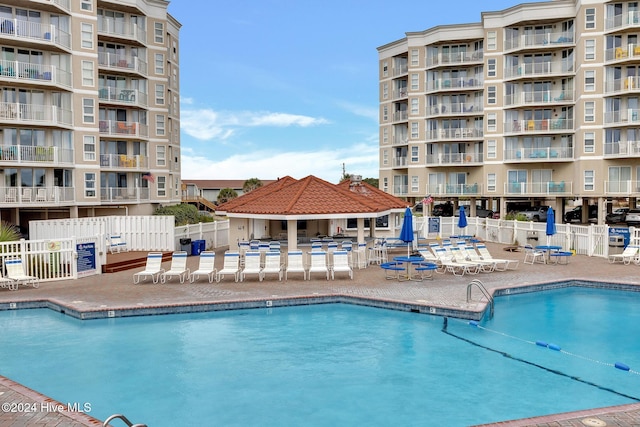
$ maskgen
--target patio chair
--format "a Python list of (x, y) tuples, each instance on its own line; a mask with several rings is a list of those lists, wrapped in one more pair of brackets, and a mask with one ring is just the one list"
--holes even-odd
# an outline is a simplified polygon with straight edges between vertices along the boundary
[(121, 235), (114, 235), (110, 236), (107, 244), (110, 253), (114, 253), (127, 252), (128, 248), (126, 242), (123, 240)]
[(270, 251), (265, 254), (265, 264), (263, 268), (259, 277), (260, 281), (264, 280), (267, 274), (277, 274), (280, 282), (283, 275), (284, 266), (281, 262), (281, 257), (279, 251)]
[(327, 265), (327, 253), (323, 251), (313, 251), (309, 253), (310, 259), (310, 266), (308, 270), (307, 277), (310, 281), (312, 273), (321, 273), (325, 275), (327, 280), (329, 280), (329, 269)]
[(306, 279), (307, 272), (304, 266), (303, 259), (303, 255), (302, 251), (289, 251), (287, 255), (287, 264), (284, 272), (285, 278), (285, 282), (288, 278), (288, 273), (303, 273), (303, 280)]
[(6, 288), (10, 290), (17, 290), (18, 288), (18, 282), (12, 279), (5, 277), (2, 276), (1, 269), (0, 271), (0, 287), (2, 288)]
[(453, 258), (453, 254), (451, 252), (447, 253), (446, 249), (442, 247), (443, 248), (437, 248), (435, 252), (438, 259), (439, 267), (437, 271), (439, 273), (451, 272), (455, 275), (461, 276), (467, 274), (474, 274), (478, 273), (480, 268), (478, 264), (473, 264), (465, 262), (458, 262)]
[(190, 272), (186, 265), (187, 263), (187, 251), (177, 251), (172, 254), (171, 264), (169, 270), (165, 271), (160, 275), (161, 283), (165, 283), (173, 277), (177, 277), (180, 279), (180, 283), (184, 283), (186, 277), (188, 277)]
[(487, 248), (485, 244), (477, 244), (476, 249), (482, 258), (482, 259), (491, 260), (496, 262), (496, 271), (515, 270), (519, 265), (519, 260), (514, 259), (510, 259), (494, 258)]
[(140, 283), (140, 279), (146, 280), (146, 278), (151, 278), (154, 284), (158, 283), (160, 279), (160, 275), (165, 271), (161, 266), (162, 262), (162, 253), (158, 252), (152, 252), (147, 255), (147, 259), (145, 268), (143, 271), (133, 274), (133, 280), (134, 284)]
[(5, 198), (5, 203), (13, 203), (17, 202), (17, 192), (16, 188), (12, 187), (6, 189)]
[(224, 255), (223, 269), (217, 271), (216, 276), (216, 282), (220, 282), (224, 277), (225, 275), (229, 275), (233, 274), (235, 281), (238, 282), (240, 270), (240, 256), (238, 252), (226, 252)]
[(335, 273), (342, 273), (344, 272), (348, 274), (350, 279), (353, 279), (353, 270), (349, 264), (349, 256), (347, 251), (333, 251), (333, 265), (331, 269), (331, 278), (335, 280)]
[(260, 251), (250, 251), (245, 253), (245, 257), (244, 268), (240, 271), (239, 276), (239, 282), (243, 282), (247, 275), (256, 275), (260, 279), (262, 275), (261, 266), (261, 255)]
[(535, 263), (546, 263), (545, 258), (545, 254), (543, 251), (535, 249), (532, 245), (528, 244), (524, 246), (525, 252), (524, 263), (533, 265)]
[(468, 262), (479, 264), (481, 272), (489, 273), (495, 271), (496, 267), (496, 262), (491, 260), (483, 260), (480, 256), (472, 246), (463, 245), (459, 245), (457, 248), (461, 256), (465, 260)]
[(39, 288), (39, 277), (26, 274), (22, 261), (19, 257), (14, 259), (9, 259), (5, 260), (5, 265), (7, 273), (5, 278), (15, 281), (17, 286), (21, 284), (24, 285), (32, 286), (35, 288)]
[(492, 267), (493, 263), (478, 262), (467, 259), (466, 252), (465, 250), (464, 254), (460, 247), (451, 247), (452, 261), (458, 264), (462, 265), (466, 265), (471, 269), (467, 272), (472, 274), (479, 272), (489, 272), (494, 271)]
[(630, 264), (632, 260), (636, 259), (636, 263), (640, 263), (637, 258), (640, 247), (635, 245), (628, 245), (621, 254), (612, 254), (608, 257), (610, 263), (621, 262), (626, 265)]
[(207, 276), (210, 284), (212, 283), (218, 270), (215, 267), (215, 252), (209, 251), (204, 251), (200, 253), (199, 261), (199, 265), (197, 269), (190, 273), (189, 280), (192, 284), (196, 280), (200, 278), (200, 276)]

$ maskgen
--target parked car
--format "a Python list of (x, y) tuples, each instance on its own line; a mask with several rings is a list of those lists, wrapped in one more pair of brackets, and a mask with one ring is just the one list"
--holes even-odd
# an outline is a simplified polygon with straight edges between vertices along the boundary
[[(569, 223), (574, 222), (582, 222), (582, 205), (579, 205), (571, 210), (565, 213), (565, 222)], [(598, 209), (597, 205), (589, 205), (588, 222), (597, 222), (598, 213)]]
[(605, 219), (607, 224), (624, 223), (625, 221), (626, 215), (629, 210), (629, 208), (618, 208), (611, 212), (612, 213), (607, 214)]
[(449, 203), (446, 203), (442, 204), (438, 204), (433, 207), (432, 214), (434, 216), (443, 216), (448, 217), (453, 216), (453, 204)]
[[(476, 216), (482, 218), (492, 218), (494, 214), (492, 210), (483, 208), (477, 204), (476, 209)], [(470, 213), (469, 205), (464, 205), (464, 207), (467, 217), (468, 215), (469, 217)], [(455, 216), (459, 216), (459, 211), (455, 211)]]
[(540, 222), (541, 221), (546, 221), (547, 217), (548, 206), (541, 206), (537, 207), (533, 207), (529, 209), (521, 211), (517, 214), (524, 215), (528, 221)]
[(630, 209), (626, 214), (625, 221), (628, 226), (636, 226), (640, 225), (640, 209)]

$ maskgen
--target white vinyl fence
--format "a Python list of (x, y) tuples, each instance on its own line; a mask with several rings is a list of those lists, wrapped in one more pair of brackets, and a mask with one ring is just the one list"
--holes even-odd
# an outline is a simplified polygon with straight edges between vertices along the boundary
[(175, 227), (175, 236), (174, 234), (176, 249), (181, 248), (180, 241), (182, 239), (201, 240), (206, 240), (206, 249), (215, 249), (220, 247), (229, 245), (229, 220), (218, 221), (181, 226)]

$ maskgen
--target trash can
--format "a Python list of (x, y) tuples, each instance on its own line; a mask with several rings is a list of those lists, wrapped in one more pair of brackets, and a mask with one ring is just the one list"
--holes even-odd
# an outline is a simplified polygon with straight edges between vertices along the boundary
[(201, 252), (201, 245), (199, 240), (193, 240), (191, 243), (191, 255), (195, 256), (199, 256)]
[(200, 252), (206, 251), (206, 240), (198, 240), (200, 249)]
[(624, 248), (624, 236), (620, 235), (610, 235), (609, 238), (609, 254), (620, 254), (623, 252)]
[(192, 240), (189, 238), (181, 238), (179, 241), (181, 249), (181, 251), (186, 251), (189, 256), (191, 253), (191, 246)]

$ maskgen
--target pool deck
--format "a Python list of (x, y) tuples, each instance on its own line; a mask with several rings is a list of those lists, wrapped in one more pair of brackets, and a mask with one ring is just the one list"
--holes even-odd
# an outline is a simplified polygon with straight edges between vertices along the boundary
[[(153, 284), (149, 281), (134, 286), (131, 275), (142, 268), (72, 280), (42, 283), (38, 289), (22, 287), (17, 291), (0, 288), (0, 308), (6, 309), (11, 302), (18, 308), (52, 303), (55, 308), (82, 317), (103, 317), (110, 311), (110, 315), (129, 315), (137, 311), (144, 315), (158, 309), (175, 312), (187, 310), (237, 306), (264, 307), (267, 302), (273, 306), (337, 300), (425, 313), (448, 314), (456, 312), (469, 318), (479, 315), (487, 304), (477, 289), (473, 290), (471, 302), (466, 301), (468, 283), (478, 278), (490, 292), (511, 288), (570, 280), (623, 284), (640, 286), (638, 281), (639, 265), (612, 264), (602, 258), (577, 255), (571, 257), (567, 265), (523, 264), (524, 252), (503, 251), (504, 245), (486, 243), (494, 257), (521, 260), (516, 270), (459, 276), (451, 274), (435, 274), (432, 281), (406, 281), (386, 280), (384, 271), (376, 264), (364, 269), (354, 268), (354, 279), (350, 280), (346, 274), (337, 275), (335, 280), (325, 280), (318, 275), (308, 281), (301, 280), (300, 273), (280, 282), (272, 276), (259, 283), (256, 275), (237, 283), (229, 276), (219, 283), (210, 284), (205, 280), (191, 284), (181, 284), (175, 279), (165, 284)], [(44, 427), (75, 426), (101, 426), (102, 422), (83, 413), (66, 410), (66, 406), (10, 380), (0, 376), (0, 401), (4, 405), (0, 415), (0, 425), (4, 427), (39, 425)], [(590, 426), (640, 426), (640, 403), (622, 406), (596, 409), (488, 424), (483, 426), (529, 427)], [(224, 250), (219, 250), (216, 257), (216, 267), (221, 268)], [(198, 257), (188, 257), (188, 267), (195, 270)], [(5, 410), (5, 403), (12, 403), (10, 410)], [(145, 420), (130, 420), (141, 424)], [(401, 251), (390, 255), (404, 255)], [(162, 267), (169, 268), (168, 261)]]

